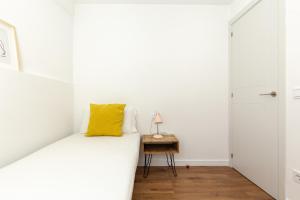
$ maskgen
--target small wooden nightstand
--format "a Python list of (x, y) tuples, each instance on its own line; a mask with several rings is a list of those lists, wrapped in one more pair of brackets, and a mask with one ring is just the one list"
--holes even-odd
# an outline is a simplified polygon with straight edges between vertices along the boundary
[(169, 134), (171, 135), (163, 135), (163, 138), (157, 139), (154, 138), (153, 135), (143, 135), (142, 142), (142, 146), (145, 157), (144, 166), (144, 175), (145, 179), (148, 176), (151, 164), (153, 154), (165, 154), (166, 156), (168, 166), (171, 167), (174, 176), (177, 176), (176, 168), (175, 164), (174, 155), (175, 153), (179, 153), (179, 142), (175, 135)]

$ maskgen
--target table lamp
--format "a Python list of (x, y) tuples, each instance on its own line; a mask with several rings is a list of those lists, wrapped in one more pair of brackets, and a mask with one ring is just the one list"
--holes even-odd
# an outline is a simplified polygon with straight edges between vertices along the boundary
[(155, 117), (154, 122), (157, 126), (157, 131), (156, 135), (153, 136), (154, 138), (159, 139), (163, 137), (159, 132), (159, 124), (162, 124), (163, 122), (162, 118), (160, 114), (161, 113), (156, 113)]

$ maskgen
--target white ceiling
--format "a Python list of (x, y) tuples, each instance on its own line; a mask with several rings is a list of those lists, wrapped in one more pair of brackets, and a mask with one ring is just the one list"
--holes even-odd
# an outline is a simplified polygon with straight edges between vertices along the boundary
[(121, 3), (127, 4), (131, 3), (138, 4), (144, 4), (142, 3), (151, 4), (228, 4), (232, 3), (233, 0), (74, 0), (75, 3), (101, 3), (110, 4), (108, 3), (118, 4), (116, 3), (123, 4)]
[(56, 3), (66, 10), (69, 14), (73, 15), (74, 11), (74, 5), (77, 3), (82, 3), (80, 4), (87, 3), (93, 3), (112, 4), (161, 4), (180, 4), (184, 5), (185, 4), (193, 4), (197, 5), (198, 4), (215, 4), (219, 5), (230, 4), (236, 0), (54, 0)]

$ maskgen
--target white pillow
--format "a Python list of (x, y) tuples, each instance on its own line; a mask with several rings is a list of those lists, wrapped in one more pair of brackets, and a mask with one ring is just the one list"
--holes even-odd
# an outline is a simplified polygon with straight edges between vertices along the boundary
[(137, 123), (136, 116), (137, 118), (137, 113), (136, 109), (130, 106), (126, 106), (125, 109), (124, 115), (123, 130), (122, 128), (124, 134), (136, 133), (138, 132), (137, 127)]
[[(137, 127), (137, 123), (136, 119), (137, 113), (136, 109), (130, 106), (126, 106), (124, 112), (124, 119), (123, 126), (122, 130), (124, 134), (138, 133)], [(82, 124), (80, 129), (80, 133), (84, 134), (87, 132), (88, 128), (89, 121), (90, 115), (90, 110), (88, 107), (84, 113), (82, 121)]]

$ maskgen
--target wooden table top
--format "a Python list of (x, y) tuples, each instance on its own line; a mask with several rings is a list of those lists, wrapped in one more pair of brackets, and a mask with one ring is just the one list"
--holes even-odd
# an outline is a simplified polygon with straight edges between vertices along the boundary
[(163, 138), (161, 138), (157, 139), (153, 137), (153, 133), (152, 135), (143, 135), (142, 142), (145, 144), (166, 144), (177, 143), (179, 142), (175, 135), (173, 134), (162, 134), (163, 136)]

